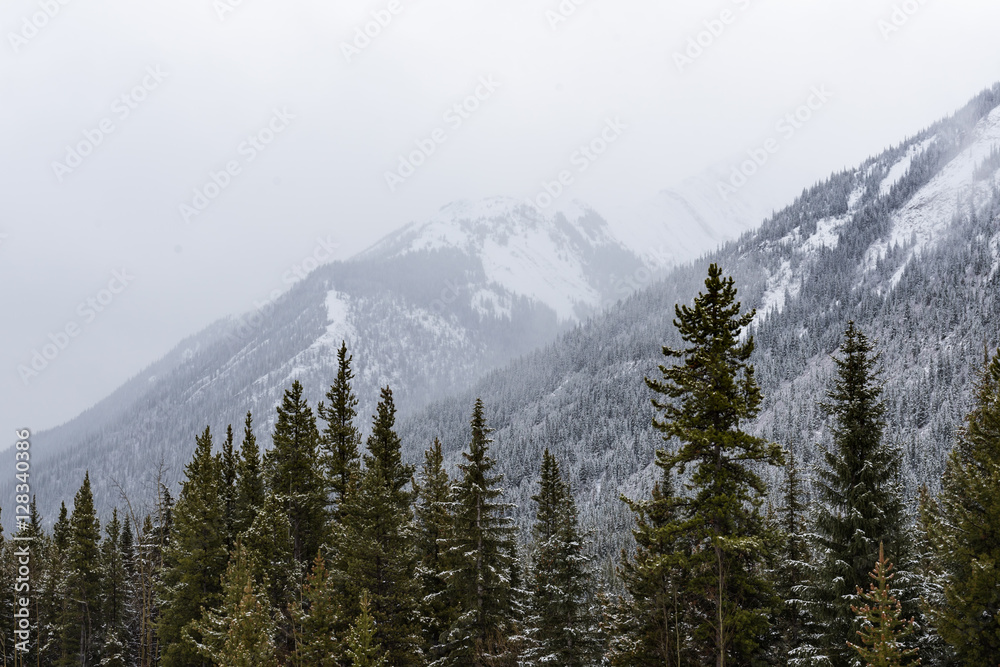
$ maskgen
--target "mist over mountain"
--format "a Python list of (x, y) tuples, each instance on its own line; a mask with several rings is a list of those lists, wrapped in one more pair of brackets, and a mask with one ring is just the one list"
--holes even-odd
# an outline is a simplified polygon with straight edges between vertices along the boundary
[[(855, 167), (806, 189), (791, 205), (694, 263), (681, 264), (650, 245), (629, 250), (598, 214), (580, 203), (554, 214), (503, 197), (450, 204), (429, 220), (410, 224), (354, 258), (321, 267), (279, 298), (236, 320), (223, 321), (190, 338), (98, 405), (67, 424), (35, 436), (34, 486), (46, 521), (89, 469), (100, 508), (119, 503), (118, 482), (135, 499), (150, 493), (162, 462), (165, 482), (176, 483), (205, 424), (218, 432), (253, 410), (261, 442), (269, 446), (274, 407), (293, 380), (299, 379), (314, 406), (331, 382), (341, 339), (353, 353), (361, 427), (366, 430), (380, 386), (391, 385), (401, 409), (404, 449), (412, 462), (438, 436), (453, 464), (468, 438), (468, 418), (475, 396), (484, 398), (510, 500), (525, 523), (540, 454), (546, 446), (564, 460), (586, 524), (602, 527), (596, 538), (601, 552), (617, 547), (631, 520), (618, 495), (637, 495), (650, 485), (653, 451), (663, 443), (651, 428), (652, 410), (643, 377), (655, 375), (662, 344), (677, 346), (673, 305), (690, 302), (702, 286), (708, 262), (717, 262), (736, 279), (744, 309), (755, 308), (756, 366), (766, 405), (752, 429), (795, 451), (808, 465), (828, 435), (818, 408), (832, 373), (831, 355), (849, 319), (877, 340), (883, 354), (891, 434), (905, 453), (907, 489), (936, 484), (958, 420), (967, 406), (972, 369), (982, 361), (983, 344), (997, 345), (1000, 232), (996, 147), (1000, 142), (1000, 87), (993, 87), (952, 116)], [(729, 229), (661, 235), (681, 258), (715, 234), (725, 237), (746, 222), (736, 215)], [(692, 202), (665, 193), (663, 211), (689, 210)], [(658, 280), (657, 266), (675, 266)]]

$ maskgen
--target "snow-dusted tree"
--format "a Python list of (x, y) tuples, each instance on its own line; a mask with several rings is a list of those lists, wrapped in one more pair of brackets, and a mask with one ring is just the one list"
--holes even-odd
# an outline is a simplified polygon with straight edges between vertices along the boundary
[(333, 582), (328, 573), (324, 558), (319, 553), (314, 561), (312, 570), (306, 579), (299, 598), (292, 603), (291, 616), (295, 646), (290, 662), (293, 666), (326, 667), (336, 667), (341, 664), (339, 657), (344, 653), (344, 647), (338, 640), (335, 634), (341, 612)]
[(882, 545), (880, 545), (878, 561), (870, 576), (873, 581), (867, 593), (858, 587), (857, 594), (865, 602), (864, 606), (851, 606), (852, 612), (860, 619), (861, 628), (856, 632), (860, 639), (860, 645), (848, 641), (848, 646), (862, 659), (867, 667), (905, 667), (920, 663), (916, 648), (906, 648), (902, 640), (913, 633), (914, 620), (902, 618), (902, 604), (893, 596), (891, 582), (894, 577), (893, 566), (885, 557)]
[(536, 519), (532, 531), (526, 625), (525, 633), (528, 641), (523, 662), (528, 665), (544, 665), (555, 664), (572, 667), (594, 664), (600, 650), (597, 614), (594, 610), (594, 593), (589, 558), (584, 552), (583, 537), (579, 529), (576, 506), (568, 483), (563, 479), (557, 459), (546, 449), (541, 463), (539, 492), (531, 498), (536, 502)]
[(385, 653), (378, 644), (376, 637), (376, 626), (370, 611), (370, 601), (367, 592), (362, 592), (359, 601), (360, 612), (348, 632), (346, 654), (352, 667), (386, 667), (388, 663)]

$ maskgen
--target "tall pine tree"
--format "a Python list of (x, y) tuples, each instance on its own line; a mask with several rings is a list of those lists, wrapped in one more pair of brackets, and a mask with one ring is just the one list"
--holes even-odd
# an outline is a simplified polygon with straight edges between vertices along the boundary
[(693, 641), (703, 649), (702, 660), (719, 666), (749, 664), (761, 655), (769, 615), (778, 602), (764, 573), (763, 553), (770, 537), (768, 526), (759, 509), (767, 487), (759, 473), (763, 465), (783, 465), (782, 449), (742, 430), (758, 413), (762, 397), (749, 361), (754, 349), (753, 336), (740, 337), (755, 315), (753, 311), (741, 315), (733, 278), (723, 279), (718, 265), (710, 265), (704, 291), (696, 298), (692, 307), (676, 305), (674, 323), (688, 348), (676, 350), (664, 345), (663, 355), (681, 361), (673, 366), (660, 365), (662, 380), (645, 380), (658, 397), (652, 403), (663, 414), (653, 422), (666, 441), (675, 438), (681, 443), (674, 453), (658, 450), (656, 464), (668, 470), (691, 471), (675, 525), (692, 543), (685, 588), (706, 603), (705, 615), (693, 629)]
[(813, 613), (825, 629), (825, 640), (821, 646), (835, 667), (848, 667), (854, 654), (845, 646), (845, 638), (855, 636), (856, 618), (850, 608), (860, 602), (856, 590), (865, 588), (878, 559), (881, 542), (900, 564), (908, 563), (910, 550), (907, 542), (905, 509), (900, 486), (901, 455), (884, 442), (885, 416), (879, 355), (865, 335), (851, 322), (846, 329), (838, 357), (834, 357), (838, 374), (822, 407), (832, 419), (833, 447), (823, 452), (823, 463), (816, 480), (817, 504), (816, 514), (817, 558), (816, 579), (810, 596)]
[(253, 428), (252, 414), (248, 411), (245, 418), (243, 438), (236, 467), (236, 487), (234, 504), (232, 534), (237, 537), (251, 526), (257, 513), (263, 505), (266, 493), (260, 454)]
[(212, 436), (208, 427), (196, 440), (196, 448), (192, 461), (187, 465), (180, 495), (172, 513), (172, 532), (163, 554), (164, 567), (159, 596), (162, 602), (158, 622), (159, 639), (163, 648), (162, 663), (165, 667), (190, 667), (209, 664), (192, 642), (185, 639), (186, 627), (200, 617), (202, 608), (214, 608), (221, 599), (221, 576), (225, 571), (228, 558), (225, 541), (225, 513), (220, 458), (212, 454)]
[(508, 515), (509, 505), (501, 502), (503, 477), (492, 472), (497, 463), (489, 454), (490, 437), (481, 399), (477, 399), (471, 421), (471, 439), (468, 452), (462, 452), (465, 462), (459, 465), (461, 476), (453, 488), (454, 533), (447, 554), (452, 569), (448, 572), (449, 589), (458, 607), (458, 615), (449, 633), (444, 647), (445, 657), (436, 664), (477, 667), (514, 663), (509, 653), (506, 638), (512, 626), (512, 590), (510, 577), (514, 550), (514, 529)]
[(74, 498), (74, 506), (69, 521), (70, 534), (67, 555), (67, 592), (72, 597), (67, 609), (68, 617), (62, 629), (63, 633), (62, 643), (64, 647), (62, 663), (87, 667), (99, 663), (99, 632), (102, 626), (101, 599), (100, 524), (96, 514), (88, 472), (81, 487)]
[(303, 395), (302, 385), (296, 379), (290, 389), (285, 391), (282, 403), (277, 409), (278, 416), (273, 435), (273, 448), (264, 455), (264, 469), (268, 490), (282, 501), (292, 532), (293, 554), (296, 560), (306, 567), (325, 541), (326, 533), (326, 496), (324, 479), (317, 462), (319, 436), (314, 415)]
[(529, 596), (527, 622), (528, 649), (525, 656), (529, 665), (559, 664), (568, 667), (582, 667), (593, 663), (601, 650), (597, 630), (598, 620), (594, 610), (594, 595), (589, 558), (584, 552), (583, 537), (579, 529), (576, 507), (568, 483), (563, 479), (557, 459), (545, 449), (540, 470), (540, 490), (532, 499), (536, 504), (535, 524), (532, 529), (531, 564), (529, 575)]
[(928, 502), (928, 536), (943, 582), (943, 589), (932, 610), (933, 621), (942, 637), (951, 645), (963, 666), (1000, 664), (1000, 348), (992, 358), (988, 359), (979, 375), (972, 407), (959, 434), (956, 444), (948, 458), (940, 495), (934, 503)]
[(344, 340), (338, 352), (338, 369), (336, 377), (326, 394), (328, 405), (321, 402), (318, 407), (318, 414), (326, 423), (320, 441), (333, 501), (338, 507), (343, 503), (351, 486), (357, 481), (360, 471), (360, 457), (359, 448), (362, 438), (354, 423), (357, 413), (358, 402), (351, 385), (354, 376), (351, 367), (353, 357), (347, 354), (346, 342)]

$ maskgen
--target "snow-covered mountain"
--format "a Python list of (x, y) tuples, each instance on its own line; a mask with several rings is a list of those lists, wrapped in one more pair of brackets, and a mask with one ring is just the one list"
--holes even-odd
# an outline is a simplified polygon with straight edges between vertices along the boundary
[(808, 465), (816, 461), (817, 443), (829, 442), (824, 416), (818, 408), (834, 372), (831, 359), (850, 320), (877, 341), (882, 352), (890, 440), (904, 451), (905, 487), (912, 494), (923, 483), (934, 489), (940, 480), (945, 455), (966, 410), (975, 371), (982, 365), (984, 345), (996, 350), (1000, 338), (1000, 84), (977, 97), (961, 111), (891, 149), (806, 190), (793, 204), (695, 264), (678, 267), (663, 280), (561, 337), (553, 345), (517, 360), (460, 395), (415, 414), (403, 427), (403, 438), (414, 461), (429, 438), (439, 436), (453, 462), (467, 442), (469, 413), (476, 397), (484, 399), (489, 423), (496, 428), (494, 450), (512, 502), (522, 508), (519, 520), (526, 524), (542, 452), (546, 447), (562, 459), (576, 492), (584, 521), (600, 528), (595, 535), (603, 554), (615, 554), (633, 520), (618, 496), (644, 494), (653, 477), (654, 450), (664, 444), (651, 425), (653, 411), (643, 377), (657, 377), (662, 345), (683, 348), (672, 322), (676, 303), (689, 303), (702, 288), (710, 261), (735, 278), (744, 309), (759, 309), (753, 328), (757, 346), (755, 363), (766, 401), (751, 429), (791, 449)]
[(351, 260), (322, 266), (281, 297), (235, 320), (223, 321), (188, 340), (101, 403), (64, 426), (37, 435), (33, 488), (38, 490), (40, 509), (51, 520), (65, 489), (77, 487), (85, 469), (91, 470), (99, 503), (117, 502), (116, 479), (136, 496), (152, 488), (150, 479), (162, 459), (168, 481), (178, 480), (193, 447), (193, 434), (208, 424), (217, 429), (240, 422), (248, 409), (256, 415), (263, 444), (268, 445), (269, 422), (284, 390), (297, 378), (303, 383), (313, 404), (321, 399), (335, 376), (337, 350), (344, 339), (353, 353), (361, 416), (372, 415), (380, 386), (391, 385), (402, 415), (468, 386), (488, 372), (546, 343), (633, 289), (623, 278), (645, 270), (639, 258), (615, 239), (602, 217), (584, 205), (547, 215), (514, 200), (495, 198), (477, 202), (458, 202), (445, 207), (430, 220), (409, 225)]

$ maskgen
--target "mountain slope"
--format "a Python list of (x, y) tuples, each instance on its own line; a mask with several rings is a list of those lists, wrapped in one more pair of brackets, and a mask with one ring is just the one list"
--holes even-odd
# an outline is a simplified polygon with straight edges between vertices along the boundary
[[(599, 215), (580, 205), (574, 212), (545, 216), (512, 200), (493, 199), (475, 204), (459, 203), (446, 207), (429, 222), (407, 226), (354, 259), (321, 267), (279, 298), (234, 321), (221, 322), (188, 341), (90, 411), (66, 425), (34, 436), (33, 486), (44, 518), (52, 520), (66, 489), (76, 488), (89, 468), (98, 505), (105, 508), (118, 501), (118, 481), (136, 499), (150, 497), (162, 461), (166, 483), (177, 482), (193, 449), (193, 435), (209, 423), (218, 434), (228, 423), (239, 424), (248, 409), (256, 415), (259, 436), (268, 445), (275, 404), (294, 379), (301, 380), (313, 405), (322, 398), (336, 372), (336, 351), (345, 339), (353, 355), (360, 414), (367, 423), (382, 386), (391, 385), (403, 415), (470, 384), (490, 370), (553, 339), (556, 335), (617, 296), (618, 276), (632, 274), (643, 264), (615, 240)], [(11, 474), (0, 480), (0, 497), (9, 497)]]
[(973, 372), (983, 358), (983, 345), (1000, 345), (1000, 163), (989, 158), (1000, 139), (1000, 85), (980, 95), (960, 112), (888, 151), (805, 191), (794, 203), (751, 232), (700, 261), (674, 270), (666, 279), (564, 335), (554, 343), (491, 374), (461, 396), (430, 407), (406, 422), (403, 435), (413, 459), (435, 437), (440, 437), (453, 462), (468, 439), (467, 421), (474, 397), (483, 397), (495, 432), (495, 452), (522, 525), (527, 523), (538, 463), (546, 446), (564, 460), (586, 522), (602, 528), (596, 533), (603, 553), (614, 553), (633, 522), (618, 496), (644, 494), (652, 478), (653, 451), (664, 444), (651, 427), (652, 411), (643, 378), (657, 374), (661, 345), (681, 346), (672, 323), (675, 303), (689, 303), (703, 286), (708, 262), (717, 262), (735, 278), (745, 310), (757, 306), (755, 366), (767, 400), (751, 429), (794, 450), (807, 465), (816, 461), (816, 444), (828, 441), (823, 418), (815, 404), (823, 398), (834, 368), (830, 358), (849, 319), (878, 341), (883, 356), (892, 440), (904, 450), (907, 490), (938, 483), (946, 451), (967, 404)]

